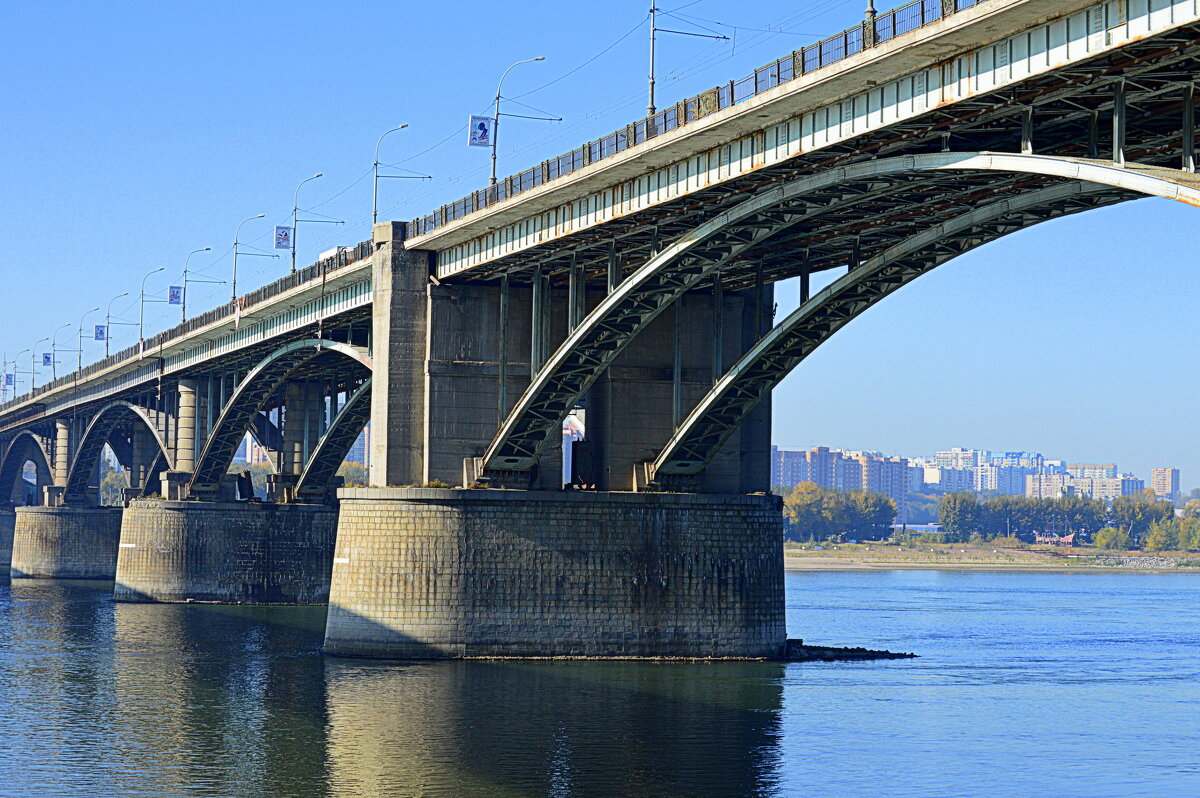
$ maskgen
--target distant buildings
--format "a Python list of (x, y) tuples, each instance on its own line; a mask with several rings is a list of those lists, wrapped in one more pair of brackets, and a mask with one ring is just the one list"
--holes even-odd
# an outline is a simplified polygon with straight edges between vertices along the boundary
[(877, 452), (847, 452), (822, 446), (803, 451), (783, 450), (772, 446), (773, 484), (789, 489), (802, 482), (812, 482), (823, 488), (839, 490), (867, 490), (887, 495), (896, 504), (898, 516), (903, 521), (907, 516), (907, 499), (912, 483), (907, 459), (887, 457)]
[(1110, 501), (1121, 496), (1139, 494), (1145, 487), (1144, 481), (1127, 474), (1118, 476), (1104, 477), (1076, 477), (1069, 474), (1042, 474), (1026, 476), (1025, 496), (1032, 498), (1043, 498), (1056, 499), (1066, 495), (1076, 495)]
[(1067, 464), (1065, 468), (1067, 473), (1073, 477), (1078, 478), (1112, 478), (1117, 476), (1117, 468), (1115, 464), (1086, 464), (1078, 463), (1076, 464)]
[(1180, 472), (1178, 468), (1173, 467), (1151, 468), (1151, 487), (1157, 497), (1176, 502), (1180, 496)]

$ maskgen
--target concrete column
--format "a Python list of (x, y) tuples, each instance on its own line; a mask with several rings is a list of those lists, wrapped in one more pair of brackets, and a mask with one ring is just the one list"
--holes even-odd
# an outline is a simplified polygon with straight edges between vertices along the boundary
[(283, 447), (280, 464), (281, 473), (298, 475), (302, 473), (308, 457), (319, 441), (321, 405), (323, 400), (323, 385), (316, 382), (293, 382), (285, 385), (285, 411), (283, 435)]
[(69, 464), (71, 444), (70, 425), (68, 421), (64, 419), (55, 420), (55, 434), (54, 483), (55, 487), (66, 487), (69, 473)]
[(151, 432), (140, 424), (134, 424), (132, 431), (130, 472), (129, 477), (131, 489), (141, 489), (145, 487), (153, 457)]
[(397, 222), (376, 224), (374, 228), (372, 335), (373, 381), (371, 402), (370, 481), (373, 485), (401, 485), (421, 482), (424, 452), (425, 368), (427, 325), (427, 295), (433, 252), (405, 249), (406, 224)]
[(176, 434), (176, 446), (175, 471), (191, 473), (194, 469), (196, 454), (196, 440), (197, 380), (183, 379), (178, 382), (179, 401)]
[[(713, 385), (714, 364), (731, 365), (758, 340), (760, 328), (768, 326), (774, 288), (766, 283), (758, 290), (722, 291), (720, 312), (714, 308), (714, 296), (707, 290), (684, 296), (678, 318), (679, 363), (675, 364), (676, 309), (667, 310), (633, 340), (595, 384), (587, 396), (587, 456), (585, 484), (596, 484), (599, 490), (624, 491), (635, 489), (634, 472), (657, 455), (675, 431), (676, 395), (680, 414), (684, 419)], [(695, 487), (702, 491), (736, 493), (770, 490), (770, 402), (766, 399), (727, 442)], [(720, 330), (719, 352), (714, 352), (714, 338)], [(754, 300), (761, 295), (761, 305)]]
[(113, 508), (77, 507), (16, 507), (10, 575), (15, 578), (43, 578), (112, 580), (115, 574), (122, 510)]

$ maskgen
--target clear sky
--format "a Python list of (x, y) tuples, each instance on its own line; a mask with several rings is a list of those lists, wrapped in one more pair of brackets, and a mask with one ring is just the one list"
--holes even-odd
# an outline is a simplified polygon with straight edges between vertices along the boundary
[[(269, 252), (271, 226), (288, 220), (296, 184), (319, 171), (326, 176), (303, 186), (300, 207), (347, 223), (301, 226), (298, 263), (308, 264), (323, 250), (369, 237), (372, 150), (380, 133), (404, 121), (411, 127), (385, 139), (381, 161), (435, 176), (432, 181), (382, 181), (380, 218), (410, 219), (487, 183), (487, 150), (465, 147), (466, 116), (487, 111), (499, 74), (516, 59), (547, 57), (512, 71), (504, 90), (530, 113), (562, 116), (563, 123), (510, 120), (501, 131), (500, 172), (513, 173), (641, 117), (645, 107), (647, 1), (595, 3), (527, 2), (355, 3), (6, 3), (0, 9), (7, 44), (0, 52), (0, 261), (6, 288), (0, 308), (0, 347), (10, 356), (125, 290), (132, 295), (113, 304), (122, 321), (136, 321), (138, 283), (151, 268), (167, 267), (147, 282), (148, 295), (162, 300), (191, 249), (213, 247), (191, 261), (198, 276), (228, 280), (234, 231), (240, 220), (261, 212), (268, 218), (246, 224), (242, 239)], [(1197, 331), (1196, 210), (1157, 200), (1144, 200), (1027, 230), (950, 263), (892, 296), (830, 340), (776, 390), (775, 439), (782, 446), (832, 445), (914, 456), (957, 445), (1001, 450), (1030, 449), (1073, 461), (1111, 461), (1148, 479), (1151, 465), (1180, 465), (1185, 489), (1200, 484), (1200, 440), (1194, 420), (1200, 385), (1192, 345)], [(863, 0), (810, 0), (797, 4), (683, 0), (661, 6), (682, 16), (660, 18), (662, 26), (728, 35), (729, 42), (663, 34), (659, 48), (659, 106), (725, 81), (859, 20)], [(240, 258), (239, 294), (283, 275), (287, 259)], [(198, 285), (189, 293), (190, 311), (227, 301), (229, 285)], [(147, 335), (177, 322), (178, 307), (147, 304)], [(135, 327), (118, 327), (114, 347), (135, 341)], [(781, 312), (794, 303), (794, 286), (780, 287)], [(86, 343), (85, 361), (102, 354), (102, 345)]]

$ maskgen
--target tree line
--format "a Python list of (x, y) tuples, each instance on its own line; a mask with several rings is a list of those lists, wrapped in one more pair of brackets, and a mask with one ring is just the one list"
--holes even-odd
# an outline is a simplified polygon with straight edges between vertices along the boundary
[(822, 488), (812, 482), (800, 482), (784, 497), (785, 539), (793, 541), (885, 540), (891, 536), (891, 525), (896, 513), (896, 506), (887, 495), (868, 491), (844, 491)]
[[(1045, 499), (1010, 496), (981, 497), (971, 492), (950, 493), (943, 496), (938, 509), (938, 517), (945, 542), (966, 542), (975, 537), (986, 539), (1011, 537), (1032, 543), (1038, 533), (1076, 534), (1078, 542), (1085, 538), (1104, 548), (1191, 548), (1185, 544), (1191, 541), (1192, 527), (1200, 525), (1176, 521), (1174, 505), (1155, 499), (1151, 490), (1140, 494), (1119, 497), (1111, 502), (1068, 494), (1056, 499)], [(1166, 542), (1175, 542), (1175, 547), (1162, 546)], [(1200, 506), (1196, 506), (1195, 515), (1200, 517)]]

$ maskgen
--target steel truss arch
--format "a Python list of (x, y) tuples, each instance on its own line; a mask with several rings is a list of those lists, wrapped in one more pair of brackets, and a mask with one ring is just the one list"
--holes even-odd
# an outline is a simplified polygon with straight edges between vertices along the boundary
[(725, 211), (683, 236), (644, 263), (603, 300), (563, 342), (521, 396), (482, 458), (485, 473), (524, 472), (535, 466), (541, 452), (558, 434), (558, 426), (596, 379), (634, 337), (685, 292), (696, 287), (724, 263), (770, 238), (777, 232), (820, 213), (823, 207), (812, 200), (820, 192), (921, 172), (1012, 173), (1092, 183), (1129, 192), (1132, 196), (1158, 196), (1200, 206), (1200, 180), (1193, 174), (1155, 167), (1116, 166), (1112, 162), (1027, 154), (970, 152), (912, 155), (858, 163), (799, 178), (773, 187)]
[(159, 454), (171, 462), (170, 453), (160, 431), (146, 409), (124, 400), (118, 400), (105, 405), (92, 418), (85, 429), (70, 465), (64, 499), (69, 502), (82, 500), (86, 495), (89, 481), (95, 472), (105, 445), (117, 428), (130, 422), (140, 422), (150, 434)]
[(50, 456), (43, 444), (43, 440), (28, 429), (17, 434), (4, 450), (0, 465), (0, 502), (7, 501), (15, 493), (17, 482), (20, 478), (25, 462), (32, 461), (38, 473), (39, 480), (44, 480), (45, 484), (52, 484), (53, 473)]
[(338, 469), (370, 418), (372, 378), (367, 378), (362, 385), (351, 394), (313, 450), (296, 485), (296, 495), (301, 499), (317, 499), (324, 496)]
[(369, 371), (373, 365), (366, 351), (353, 345), (322, 339), (304, 339), (287, 344), (274, 351), (247, 373), (235, 389), (223, 408), (198, 458), (189, 488), (192, 493), (199, 495), (215, 493), (255, 415), (293, 374), (319, 358), (331, 354), (347, 359)]

